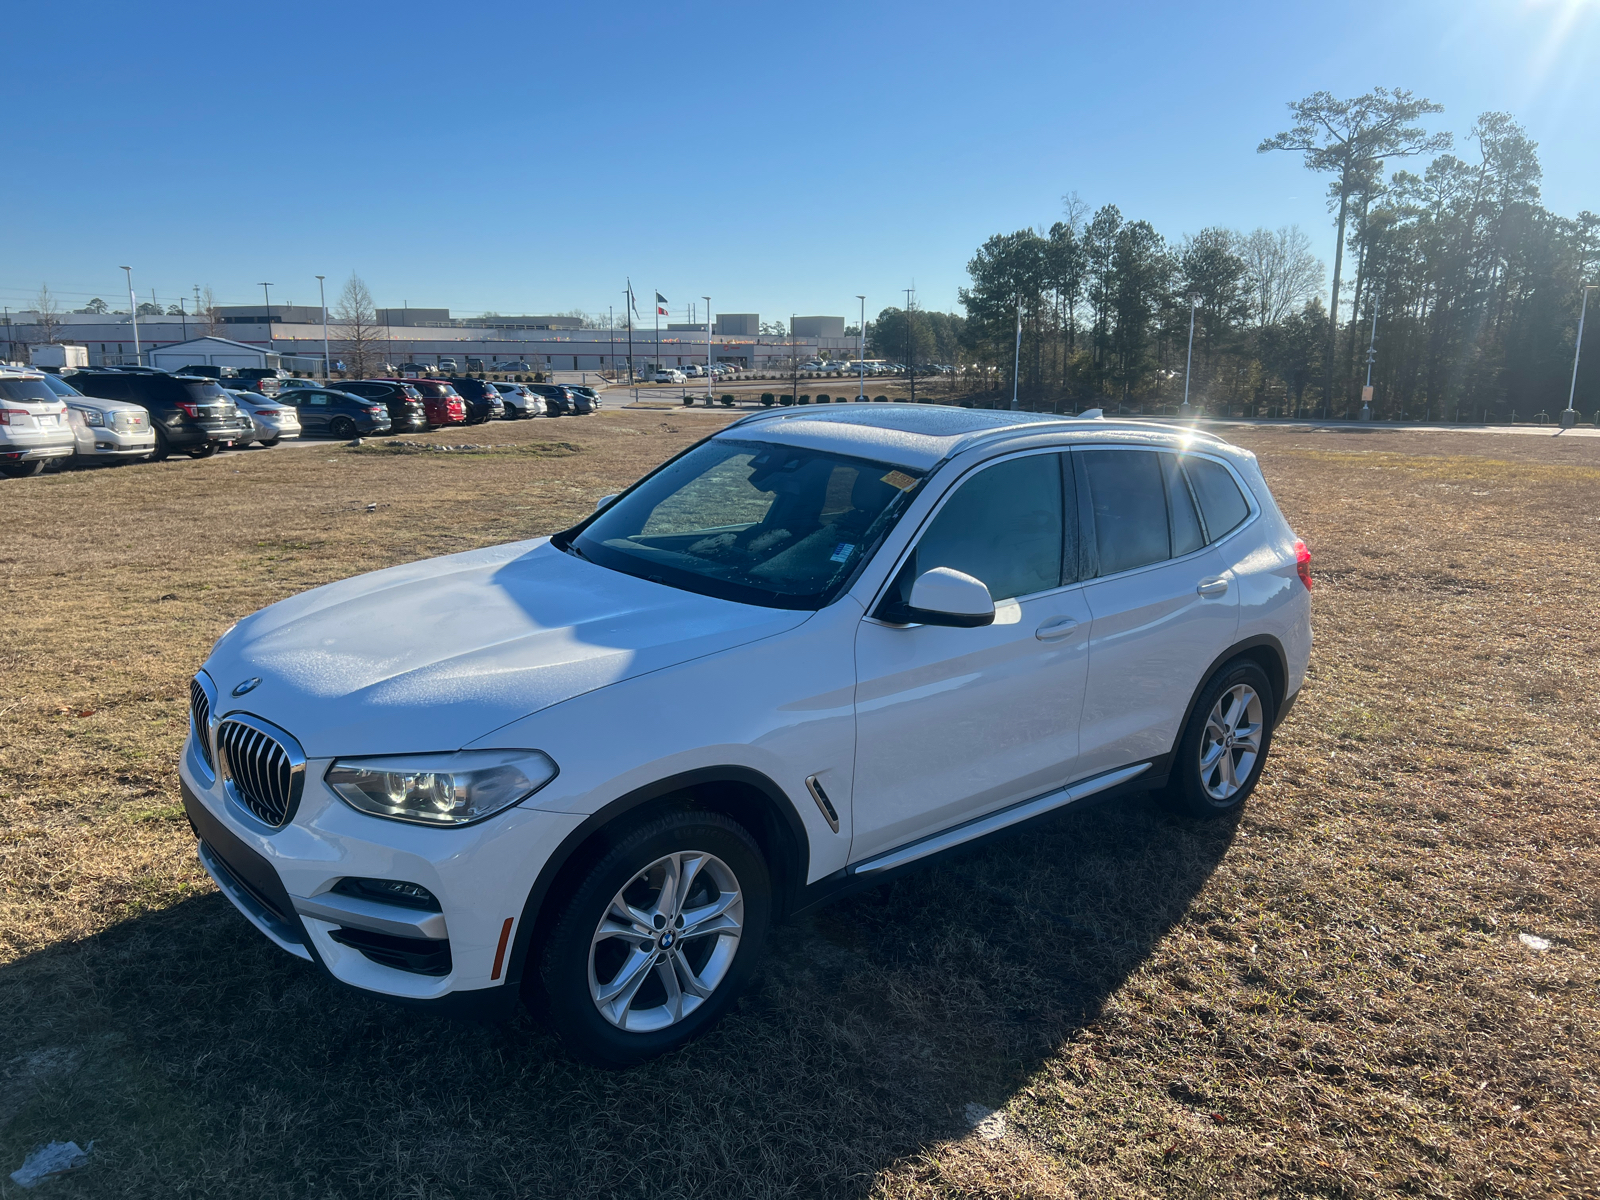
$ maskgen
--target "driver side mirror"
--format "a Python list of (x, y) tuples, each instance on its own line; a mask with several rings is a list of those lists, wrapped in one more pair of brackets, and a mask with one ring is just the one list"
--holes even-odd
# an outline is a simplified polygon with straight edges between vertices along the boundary
[(925, 572), (916, 579), (912, 587), (908, 604), (885, 605), (881, 612), (884, 619), (900, 623), (970, 628), (991, 625), (996, 617), (994, 603), (986, 585), (972, 576), (949, 567), (939, 567)]
[(618, 494), (611, 494), (600, 497), (595, 506), (595, 511), (597, 512), (603, 509), (617, 499)]

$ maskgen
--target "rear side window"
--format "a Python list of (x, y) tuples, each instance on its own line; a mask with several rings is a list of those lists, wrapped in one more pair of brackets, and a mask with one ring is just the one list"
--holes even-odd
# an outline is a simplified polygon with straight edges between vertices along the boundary
[(901, 600), (907, 600), (914, 578), (937, 567), (951, 567), (983, 581), (996, 601), (1033, 594), (1060, 586), (1063, 550), (1063, 499), (1061, 454), (1034, 454), (990, 466), (963, 482), (941, 509), (919, 542), (914, 555), (900, 581)]
[(1206, 532), (1210, 541), (1216, 541), (1242, 523), (1249, 516), (1249, 507), (1232, 476), (1224, 467), (1213, 461), (1201, 458), (1185, 457), (1184, 464), (1205, 521)]
[(1162, 453), (1160, 457), (1167, 495), (1172, 557), (1180, 557), (1201, 549), (1206, 543), (1190, 490), (1175, 454)]
[(1079, 452), (1078, 463), (1083, 470), (1098, 549), (1099, 575), (1110, 575), (1167, 559), (1170, 552), (1168, 507), (1159, 452), (1149, 451), (1117, 450), (1090, 450)]

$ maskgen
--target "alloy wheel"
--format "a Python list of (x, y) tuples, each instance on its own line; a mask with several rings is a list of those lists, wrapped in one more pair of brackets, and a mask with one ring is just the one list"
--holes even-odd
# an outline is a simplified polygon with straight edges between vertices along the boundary
[(1249, 684), (1238, 684), (1221, 693), (1210, 712), (1200, 739), (1199, 764), (1201, 786), (1208, 797), (1217, 802), (1230, 800), (1250, 779), (1260, 755), (1264, 733), (1261, 698)]
[(736, 875), (720, 858), (702, 851), (678, 851), (658, 859), (639, 871), (612, 899), (596, 928), (589, 950), (588, 981), (591, 998), (605, 1021), (630, 1033), (660, 1030), (681, 1022), (709, 999), (732, 967), (744, 928), (744, 898)]

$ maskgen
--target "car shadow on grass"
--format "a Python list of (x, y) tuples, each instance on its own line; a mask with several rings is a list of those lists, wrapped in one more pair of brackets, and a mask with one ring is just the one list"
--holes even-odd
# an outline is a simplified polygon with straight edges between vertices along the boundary
[(10, 1048), (0, 1054), (0, 1161), (11, 1171), (29, 1148), (49, 1140), (97, 1141), (89, 1167), (54, 1186), (60, 1195), (395, 1196), (730, 1196), (865, 1195), (881, 1170), (965, 1130), (965, 1106), (999, 1107), (1062, 1051), (1185, 913), (1233, 839), (1232, 824), (1187, 822), (1138, 796), (1035, 824), (1024, 833), (857, 895), (773, 931), (766, 966), (740, 1005), (709, 1035), (674, 1055), (630, 1071), (606, 1072), (575, 1064), (528, 1013), (506, 1026), (477, 1026), (414, 1013), (345, 988), (265, 942), (218, 894), (200, 896), (0, 968), (0, 1011)]

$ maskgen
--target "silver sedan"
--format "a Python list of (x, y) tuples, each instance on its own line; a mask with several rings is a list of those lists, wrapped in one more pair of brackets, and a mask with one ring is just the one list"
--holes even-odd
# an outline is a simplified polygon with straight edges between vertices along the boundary
[(241, 412), (250, 416), (253, 424), (253, 436), (247, 441), (237, 441), (234, 446), (241, 449), (253, 442), (258, 442), (265, 447), (275, 446), (282, 439), (298, 439), (302, 433), (296, 408), (278, 397), (243, 391), (229, 392)]

